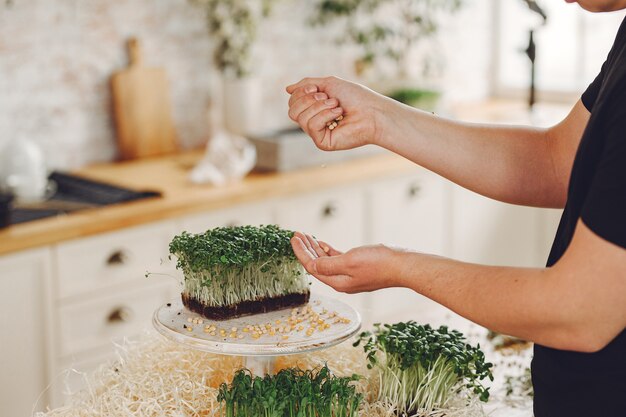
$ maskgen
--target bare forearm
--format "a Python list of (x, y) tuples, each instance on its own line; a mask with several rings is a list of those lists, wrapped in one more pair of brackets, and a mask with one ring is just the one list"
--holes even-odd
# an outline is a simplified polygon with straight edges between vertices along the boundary
[(471, 264), (409, 252), (397, 254), (401, 258), (395, 261), (395, 265), (402, 265), (400, 272), (402, 286), (410, 288), (449, 308), (462, 316), (487, 328), (559, 349), (589, 351), (589, 344), (594, 342), (588, 325), (579, 313), (585, 309), (581, 304), (581, 297), (569, 288), (560, 286), (554, 276), (555, 272), (549, 269), (499, 267)]
[(380, 145), (413, 161), (439, 174), (464, 187), (486, 196), (509, 203), (544, 207), (563, 207), (566, 195), (565, 182), (558, 178), (552, 161), (548, 130), (526, 127), (483, 125), (457, 122), (403, 106), (395, 106), (391, 103), (389, 128), (383, 131)]
[(579, 220), (573, 239), (563, 257), (551, 268), (519, 268), (476, 265), (410, 251), (402, 251), (382, 245), (364, 246), (343, 253), (308, 235), (297, 233), (292, 240), (294, 252), (309, 273), (338, 291), (350, 293), (364, 292), (391, 287), (407, 287), (430, 298), (469, 319), (491, 329), (527, 339), (553, 348), (591, 352), (602, 349), (626, 328), (626, 277), (623, 266), (626, 262), (626, 252), (623, 248), (608, 242), (594, 234), (583, 222)]
[[(357, 84), (334, 77), (306, 78), (286, 88), (291, 96), (289, 100), (289, 115), (313, 140), (317, 147), (323, 150), (346, 150), (369, 144), (377, 144), (405, 157), (467, 188), (489, 197), (511, 203), (543, 207), (563, 207), (571, 168), (577, 147), (590, 115), (580, 100), (562, 122), (549, 129), (522, 127), (479, 125), (452, 121), (406, 106)], [(338, 115), (345, 116), (339, 129), (327, 129), (328, 124), (334, 122)]]

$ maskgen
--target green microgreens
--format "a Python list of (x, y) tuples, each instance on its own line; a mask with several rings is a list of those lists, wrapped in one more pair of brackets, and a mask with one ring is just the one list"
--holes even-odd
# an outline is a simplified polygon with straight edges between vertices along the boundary
[(267, 375), (263, 377), (253, 377), (248, 370), (240, 370), (236, 372), (230, 385), (223, 382), (219, 388), (217, 400), (223, 404), (224, 417), (356, 417), (358, 409), (363, 398), (362, 394), (356, 392), (356, 388), (351, 382), (361, 378), (357, 374), (350, 377), (338, 377), (333, 375), (327, 366), (314, 370), (305, 371), (295, 368), (284, 369), (275, 375)]
[(290, 240), (293, 235), (292, 231), (281, 229), (276, 225), (256, 226), (219, 227), (200, 234), (192, 234), (185, 232), (174, 238), (170, 244), (170, 253), (179, 256), (178, 267), (197, 272), (216, 265), (243, 267), (250, 264), (267, 260), (273, 258), (279, 258), (296, 259), (290, 244)]
[(283, 295), (287, 293), (304, 293), (308, 291), (308, 281), (301, 266), (291, 248), (290, 242), (293, 232), (274, 225), (256, 227), (252, 226), (224, 227), (216, 228), (200, 234), (192, 234), (185, 232), (173, 239), (169, 247), (170, 253), (177, 257), (177, 268), (183, 271), (185, 278), (183, 292), (209, 306), (223, 306), (236, 304), (245, 300), (253, 300)]
[(390, 403), (400, 415), (418, 412), (428, 412), (444, 407), (453, 394), (460, 392), (464, 387), (469, 389), (483, 401), (488, 401), (489, 390), (479, 382), (486, 378), (493, 380), (490, 368), (493, 364), (485, 362), (485, 357), (479, 346), (474, 347), (467, 343), (462, 333), (455, 330), (449, 330), (445, 325), (436, 330), (429, 325), (420, 325), (412, 321), (382, 326), (376, 323), (374, 333), (363, 332), (353, 346), (357, 346), (363, 341), (369, 369), (375, 367), (379, 370), (380, 380), (379, 399)]

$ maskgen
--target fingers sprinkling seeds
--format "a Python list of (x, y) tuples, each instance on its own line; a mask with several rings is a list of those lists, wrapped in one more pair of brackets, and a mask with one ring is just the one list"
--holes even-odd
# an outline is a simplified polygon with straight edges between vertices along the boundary
[(328, 129), (332, 131), (333, 130), (337, 127), (338, 127), (339, 122), (344, 119), (344, 117), (343, 115), (339, 115), (338, 117), (333, 120), (328, 122), (326, 125)]

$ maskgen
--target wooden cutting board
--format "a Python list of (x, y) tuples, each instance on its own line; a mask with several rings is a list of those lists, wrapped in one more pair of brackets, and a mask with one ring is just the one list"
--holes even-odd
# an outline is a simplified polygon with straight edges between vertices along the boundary
[(176, 151), (176, 135), (173, 123), (169, 98), (169, 87), (166, 72), (161, 68), (150, 68), (144, 66), (140, 41), (133, 38), (128, 41), (128, 49), (130, 61), (129, 67), (113, 74), (111, 81), (114, 111), (120, 159), (126, 160), (168, 154)]

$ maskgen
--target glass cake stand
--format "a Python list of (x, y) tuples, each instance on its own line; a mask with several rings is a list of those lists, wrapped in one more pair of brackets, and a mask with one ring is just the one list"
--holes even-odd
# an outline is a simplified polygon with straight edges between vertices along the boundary
[[(361, 327), (361, 317), (354, 308), (338, 300), (328, 297), (312, 295), (308, 304), (298, 308), (298, 314), (308, 305), (329, 327), (319, 331), (319, 322), (316, 322), (316, 329), (312, 332), (306, 332), (311, 326), (309, 320), (304, 320), (288, 333), (277, 331), (272, 335), (268, 332), (256, 338), (251, 331), (243, 332), (249, 326), (259, 326), (264, 329), (269, 323), (272, 329), (279, 329), (287, 323), (293, 313), (293, 308), (226, 320), (209, 320), (185, 308), (181, 301), (167, 303), (156, 310), (153, 316), (153, 325), (159, 333), (169, 339), (196, 349), (217, 354), (241, 356), (245, 357), (244, 363), (246, 368), (256, 375), (264, 375), (273, 372), (275, 357), (280, 356), (316, 351), (336, 345), (355, 335)], [(215, 326), (215, 330), (207, 332), (207, 327)], [(219, 330), (226, 330), (222, 335)]]

